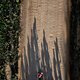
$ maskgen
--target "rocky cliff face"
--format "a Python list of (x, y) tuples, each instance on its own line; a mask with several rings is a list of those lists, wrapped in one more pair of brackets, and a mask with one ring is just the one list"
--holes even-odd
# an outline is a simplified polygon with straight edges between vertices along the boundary
[(24, 44), (20, 44), (22, 51), (22, 80), (37, 80), (37, 72), (41, 69), (44, 75), (44, 78), (47, 80), (69, 80), (68, 63), (68, 41), (69, 23), (68, 21), (69, 17), (69, 0), (67, 3), (67, 0), (26, 0), (28, 1), (24, 0), (22, 1), (21, 12), (21, 26), (23, 35), (20, 39), (20, 42)]

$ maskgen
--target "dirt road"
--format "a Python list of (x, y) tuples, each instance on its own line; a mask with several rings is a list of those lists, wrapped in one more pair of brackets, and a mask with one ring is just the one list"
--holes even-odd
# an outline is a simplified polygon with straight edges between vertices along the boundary
[[(67, 18), (68, 13), (67, 4), (67, 0), (49, 0), (23, 0), (21, 6), (21, 26), (22, 30), (20, 38), (20, 44), (19, 53), (23, 54), (22, 55), (22, 58), (20, 58), (19, 63), (19, 77), (22, 76), (22, 79), (20, 80), (37, 80), (37, 74), (40, 69), (41, 69), (44, 74), (45, 79), (48, 80), (59, 80), (57, 79), (64, 80), (69, 80), (68, 69), (68, 31), (69, 33), (68, 26), (68, 22), (65, 21), (69, 20)], [(20, 66), (21, 64), (21, 68)]]

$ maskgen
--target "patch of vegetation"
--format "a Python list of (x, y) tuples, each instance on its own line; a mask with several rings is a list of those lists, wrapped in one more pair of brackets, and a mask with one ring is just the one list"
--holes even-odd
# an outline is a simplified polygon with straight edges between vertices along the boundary
[(11, 80), (13, 80), (15, 78), (16, 78), (15, 80), (17, 80), (18, 66), (18, 40), (20, 29), (20, 25), (18, 24), (20, 24), (19, 20), (20, 16), (19, 17), (20, 13), (20, 1), (18, 0), (0, 0), (0, 80), (6, 80), (5, 73), (5, 64), (10, 63), (11, 68), (12, 72), (12, 78)]

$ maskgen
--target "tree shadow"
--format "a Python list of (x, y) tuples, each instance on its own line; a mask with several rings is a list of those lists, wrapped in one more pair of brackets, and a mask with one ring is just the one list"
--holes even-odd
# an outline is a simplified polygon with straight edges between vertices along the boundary
[(55, 58), (54, 49), (53, 50), (53, 55), (54, 55), (53, 59), (53, 63), (54, 75), (54, 80), (58, 80), (56, 67), (56, 62)]
[(29, 61), (28, 64), (29, 62), (28, 67), (29, 71), (28, 72), (28, 80), (37, 80), (37, 73), (40, 68), (39, 59), (39, 55), (38, 42), (37, 41), (38, 39), (36, 27), (36, 19), (34, 17), (33, 29), (31, 29), (31, 41), (30, 41), (28, 36), (28, 40), (28, 45), (27, 43), (28, 51), (27, 49), (28, 53), (27, 51), (28, 55), (28, 59)]
[[(36, 18), (34, 18), (33, 29), (31, 29), (31, 39), (30, 37), (31, 41), (30, 41), (28, 36), (27, 41), (28, 39), (27, 49), (28, 53), (27, 51), (28, 55), (28, 75), (27, 80), (37, 80), (37, 74), (39, 70), (43, 70), (42, 71), (44, 74), (45, 79), (48, 80), (53, 80), (52, 77), (52, 69), (50, 65), (51, 65), (50, 60), (49, 51), (48, 50), (48, 46), (45, 35), (45, 31), (43, 31), (43, 42), (41, 46), (42, 51), (41, 49), (42, 54), (41, 52), (42, 57), (41, 55), (42, 58), (40, 58), (40, 56), (38, 44), (38, 38), (36, 26)], [(40, 60), (41, 60), (42, 59), (41, 65), (39, 61)]]
[(28, 65), (26, 53), (26, 50), (24, 46), (24, 52), (22, 58), (22, 64), (21, 62), (22, 66), (22, 80), (26, 80), (27, 78)]
[[(50, 56), (49, 54), (51, 53), (49, 53), (48, 44), (46, 40), (45, 32), (43, 29), (43, 40), (41, 44), (41, 56), (39, 52), (38, 42), (38, 38), (36, 26), (36, 18), (34, 18), (33, 28), (31, 30), (31, 37), (29, 36), (27, 36), (27, 53), (25, 47), (24, 49), (24, 53), (25, 51), (24, 56), (25, 63), (23, 63), (23, 67), (24, 66), (22, 70), (23, 71), (22, 75), (23, 73), (23, 79), (21, 80), (38, 80), (37, 76), (37, 72), (38, 74), (39, 70), (43, 70), (42, 71), (44, 75), (44, 80), (62, 80), (61, 75), (60, 67), (60, 63), (58, 57), (59, 59), (59, 55), (58, 42), (57, 37), (55, 42), (54, 40), (55, 49), (53, 61), (54, 75), (55, 75), (54, 78), (56, 79), (53, 79), (52, 70), (52, 66)], [(40, 62), (41, 60), (41, 64)], [(26, 79), (25, 77), (26, 75)], [(28, 69), (25, 69), (26, 68)]]
[(54, 72), (54, 76), (55, 80), (62, 80), (61, 73), (60, 65), (61, 59), (59, 51), (58, 43), (58, 39), (56, 37), (56, 41), (54, 41), (55, 49), (53, 49), (54, 57), (53, 58), (53, 62)]
[(52, 74), (52, 70), (50, 57), (48, 49), (48, 44), (46, 40), (45, 33), (44, 29), (43, 31), (43, 43), (41, 43), (41, 55), (42, 53), (41, 58), (42, 58), (41, 67), (44, 73), (44, 76), (46, 80), (53, 80)]

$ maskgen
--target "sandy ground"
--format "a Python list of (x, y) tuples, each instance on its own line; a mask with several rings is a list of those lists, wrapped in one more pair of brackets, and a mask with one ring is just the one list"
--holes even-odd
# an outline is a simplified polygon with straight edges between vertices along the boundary
[[(68, 12), (67, 9), (67, 0), (49, 0), (51, 1), (43, 0), (23, 0), (21, 4), (21, 33), (19, 41), (19, 56), (23, 56), (19, 58), (19, 79), (17, 80), (37, 80), (36, 76), (34, 75), (37, 75), (37, 71), (39, 71), (39, 69), (42, 69), (43, 73), (47, 75), (45, 75), (46, 80), (58, 80), (56, 79), (60, 78), (60, 80), (69, 80), (68, 77), (68, 71), (67, 73), (68, 67), (68, 63), (66, 62), (68, 54), (68, 30), (68, 21), (66, 24)], [(22, 79), (21, 77), (22, 75)]]

